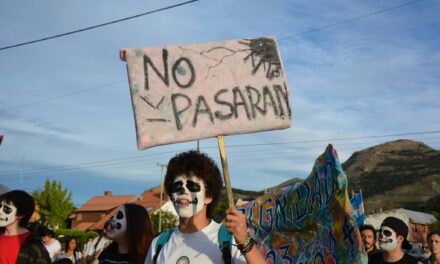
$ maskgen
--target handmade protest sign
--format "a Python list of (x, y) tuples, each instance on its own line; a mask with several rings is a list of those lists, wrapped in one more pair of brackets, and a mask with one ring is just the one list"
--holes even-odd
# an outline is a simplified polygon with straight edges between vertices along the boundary
[(138, 48), (128, 48), (121, 50), (121, 58), (126, 61), (137, 136), (138, 148), (143, 149), (158, 145), (201, 139), (218, 136), (288, 128), (291, 124), (291, 111), (288, 98), (288, 88), (276, 39), (272, 37), (253, 38), (201, 44)]
[(258, 241), (268, 263), (367, 263), (367, 257), (362, 245), (360, 234), (356, 221), (356, 217), (349, 198), (347, 188), (347, 178), (340, 163), (335, 149), (330, 144), (324, 153), (316, 159), (313, 169), (308, 178), (302, 183), (268, 193), (250, 203), (237, 207), (244, 212), (250, 225), (251, 235)]

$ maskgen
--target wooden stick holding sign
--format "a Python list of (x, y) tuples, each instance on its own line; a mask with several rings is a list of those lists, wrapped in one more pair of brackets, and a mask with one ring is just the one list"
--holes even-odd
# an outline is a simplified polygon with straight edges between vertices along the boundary
[(220, 136), (217, 136), (220, 154), (222, 165), (224, 179), (229, 208), (235, 207), (234, 206), (233, 194), (232, 191), (230, 177), (227, 159), (226, 154), (226, 148), (224, 142), (224, 136), (222, 135), (218, 135)]

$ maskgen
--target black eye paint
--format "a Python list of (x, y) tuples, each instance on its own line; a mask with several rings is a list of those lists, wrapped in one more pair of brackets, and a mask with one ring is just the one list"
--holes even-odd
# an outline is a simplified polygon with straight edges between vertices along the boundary
[(116, 216), (116, 219), (120, 219), (118, 220), (123, 219), (124, 216), (122, 212), (120, 211), (119, 210)]
[(3, 213), (10, 214), (12, 212), (12, 208), (8, 207), (10, 206), (4, 205), (3, 211), (5, 212)]
[(384, 230), (383, 232), (385, 236), (390, 237), (392, 234), (392, 232), (388, 230)]
[(202, 189), (201, 188), (200, 184), (194, 182), (190, 180), (187, 180), (186, 187), (187, 187), (189, 191), (194, 192), (198, 192)]
[(174, 182), (172, 186), (171, 191), (173, 193), (180, 193), (182, 191), (183, 187), (183, 182), (181, 181), (176, 181), (178, 182)]
[(118, 230), (122, 228), (121, 224), (120, 223), (116, 223), (116, 229), (118, 229)]

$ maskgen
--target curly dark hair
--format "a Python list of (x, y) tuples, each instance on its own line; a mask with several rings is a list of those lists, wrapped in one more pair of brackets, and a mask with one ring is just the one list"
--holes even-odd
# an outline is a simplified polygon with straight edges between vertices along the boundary
[(204, 181), (205, 184), (206, 196), (212, 198), (212, 202), (207, 206), (207, 215), (211, 218), (216, 205), (220, 197), (223, 183), (219, 168), (214, 160), (213, 160), (205, 154), (198, 151), (190, 151), (178, 154), (169, 161), (165, 178), (165, 182), (164, 182), (166, 191), (171, 198), (172, 194), (172, 187), (175, 177), (182, 175), (189, 175), (194, 176)]

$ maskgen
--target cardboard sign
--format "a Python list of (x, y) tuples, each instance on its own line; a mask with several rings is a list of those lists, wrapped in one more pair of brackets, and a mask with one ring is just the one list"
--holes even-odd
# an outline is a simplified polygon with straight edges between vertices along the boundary
[(126, 60), (137, 135), (138, 148), (143, 149), (158, 145), (201, 139), (218, 136), (287, 128), (291, 126), (291, 109), (289, 105), (287, 84), (277, 43), (274, 37), (254, 38), (202, 44), (139, 48), (129, 48), (121, 50), (121, 59)]

